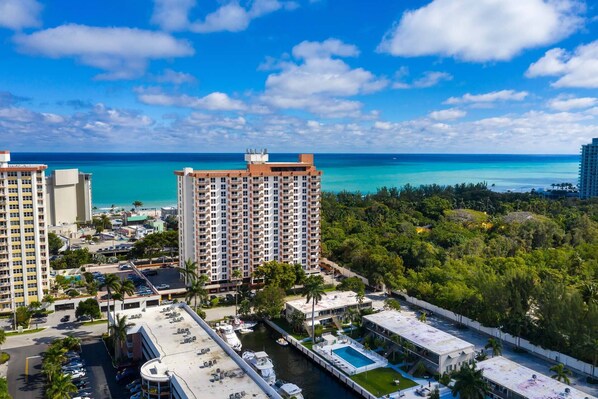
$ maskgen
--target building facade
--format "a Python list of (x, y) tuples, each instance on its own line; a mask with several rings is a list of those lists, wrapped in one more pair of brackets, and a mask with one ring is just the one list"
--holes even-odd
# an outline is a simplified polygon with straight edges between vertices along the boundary
[(212, 282), (207, 288), (223, 291), (234, 289), (233, 272), (239, 270), (243, 279), (249, 281), (254, 270), (264, 262), (275, 261), (301, 264), (306, 271), (319, 268), (320, 250), (320, 199), (321, 171), (316, 170), (313, 155), (301, 154), (297, 162), (268, 163), (268, 154), (264, 151), (246, 153), (245, 158), (247, 165), (245, 170), (194, 170), (190, 168), (175, 172), (178, 182), (179, 240), (180, 263), (190, 259), (197, 263), (199, 274), (207, 274)]
[[(363, 326), (381, 338), (399, 346), (403, 352), (407, 351), (418, 358), (426, 367), (429, 371), (442, 374), (449, 373), (459, 370), (462, 365), (473, 363), (475, 356), (475, 346), (470, 343), (420, 321), (413, 316), (403, 314), (394, 310), (390, 310), (363, 316)], [(399, 343), (394, 339), (399, 336)]]
[(598, 196), (598, 138), (594, 138), (590, 144), (582, 145), (581, 152), (581, 157), (579, 171), (579, 194), (580, 198), (588, 198)]
[(0, 155), (0, 313), (13, 311), (20, 306), (26, 306), (32, 302), (42, 300), (44, 290), (48, 289), (49, 253), (46, 223), (47, 223), (44, 182), (46, 165), (32, 165), (10, 164), (10, 152), (1, 150)]
[(79, 169), (66, 169), (64, 170), (55, 170), (50, 176), (46, 177), (46, 187), (48, 211), (48, 221), (49, 225), (54, 226), (72, 224), (78, 221), (83, 222), (92, 220), (91, 174), (79, 172)]
[[(344, 320), (345, 315), (349, 309), (358, 310), (372, 309), (372, 300), (366, 297), (360, 298), (354, 291), (333, 291), (327, 293), (314, 307), (314, 321), (324, 324), (329, 323), (337, 323)], [(307, 301), (303, 298), (294, 300), (285, 303), (285, 316), (290, 323), (293, 312), (299, 312), (304, 314), (306, 322), (310, 325), (312, 316), (312, 303)]]

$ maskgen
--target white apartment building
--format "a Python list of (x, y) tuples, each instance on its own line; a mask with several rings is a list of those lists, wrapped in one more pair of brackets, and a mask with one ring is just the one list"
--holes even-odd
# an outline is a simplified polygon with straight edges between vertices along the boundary
[(581, 157), (579, 171), (579, 196), (584, 199), (592, 197), (598, 196), (598, 138), (594, 138), (590, 144), (582, 145), (581, 152)]
[(537, 372), (520, 364), (507, 359), (501, 356), (497, 356), (477, 363), (477, 368), (483, 370), (483, 377), (489, 384), (490, 391), (487, 397), (491, 399), (525, 399), (529, 398), (538, 399), (596, 399), (595, 397), (581, 391), (555, 379)]
[(78, 221), (84, 222), (92, 220), (91, 174), (81, 172), (77, 169), (66, 169), (62, 170), (55, 170), (50, 176), (46, 177), (46, 187), (48, 211), (48, 223), (52, 226), (56, 226), (72, 224)]
[(393, 336), (398, 336), (403, 342), (411, 344), (411, 349), (405, 349), (417, 356), (429, 370), (442, 374), (457, 371), (462, 365), (473, 362), (475, 355), (475, 346), (470, 343), (418, 320), (414, 316), (406, 315), (394, 310), (390, 310), (364, 316), (362, 324), (366, 328), (380, 337), (394, 343)]
[(44, 181), (44, 175), (47, 165), (34, 165), (10, 164), (10, 153), (6, 151), (0, 151), (0, 313), (10, 312), (20, 306), (25, 306), (34, 301), (41, 301), (43, 297), (43, 290), (48, 288), (48, 277), (49, 269)]
[[(354, 291), (333, 291), (327, 293), (322, 298), (314, 307), (314, 318), (317, 323), (333, 322), (334, 317), (341, 320), (346, 312), (350, 309), (360, 310), (372, 308), (372, 300), (366, 297), (360, 299)], [(306, 321), (311, 322), (312, 312), (312, 302), (306, 302), (305, 297), (300, 299), (292, 300), (285, 303), (285, 314), (288, 321), (291, 321), (291, 317), (294, 312), (299, 312), (304, 314)]]
[(175, 172), (178, 180), (179, 246), (181, 265), (187, 258), (197, 262), (199, 274), (208, 274), (212, 283), (208, 286), (212, 292), (234, 289), (232, 272), (240, 269), (243, 279), (250, 281), (253, 270), (263, 263), (274, 260), (282, 262), (301, 264), (307, 271), (319, 268), (320, 250), (320, 197), (321, 171), (316, 170), (312, 155), (301, 153), (297, 162), (268, 162), (267, 151), (252, 151), (245, 154), (247, 168), (243, 170), (194, 170), (190, 168)]

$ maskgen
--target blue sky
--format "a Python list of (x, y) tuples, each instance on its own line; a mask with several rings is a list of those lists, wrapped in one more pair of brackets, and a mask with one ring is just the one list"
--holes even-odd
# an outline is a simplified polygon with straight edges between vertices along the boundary
[(0, 0), (0, 147), (15, 151), (113, 151), (230, 152), (252, 147), (288, 152), (576, 153), (580, 145), (598, 136), (598, 14), (595, 2), (576, 0), (444, 0), (418, 1), (324, 0), (260, 0), (246, 1), (146, 0), (73, 2), (69, 0)]

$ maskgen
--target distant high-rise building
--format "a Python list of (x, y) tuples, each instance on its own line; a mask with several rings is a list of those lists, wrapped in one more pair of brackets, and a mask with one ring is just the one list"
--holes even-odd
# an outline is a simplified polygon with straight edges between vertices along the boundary
[(190, 168), (175, 172), (178, 178), (179, 246), (180, 262), (190, 259), (197, 263), (199, 273), (208, 275), (211, 282), (208, 288), (225, 290), (234, 288), (234, 271), (239, 270), (243, 279), (250, 279), (253, 271), (263, 263), (274, 260), (282, 262), (302, 265), (305, 270), (319, 269), (320, 246), (320, 191), (321, 171), (316, 170), (313, 155), (301, 153), (297, 162), (269, 163), (267, 151), (250, 151), (245, 154), (246, 170), (194, 170)]
[(6, 151), (0, 151), (0, 312), (9, 312), (20, 306), (25, 306), (34, 301), (41, 301), (43, 297), (43, 290), (48, 289), (49, 253), (46, 223), (44, 176), (47, 165), (10, 164), (10, 153)]
[(48, 221), (50, 226), (57, 226), (65, 224), (71, 224), (78, 221), (83, 222), (90, 221), (92, 217), (91, 176), (91, 174), (79, 172), (79, 169), (66, 169), (64, 170), (55, 170), (50, 176), (46, 177), (46, 186), (48, 210)]
[(582, 145), (581, 152), (581, 158), (579, 172), (579, 192), (580, 198), (588, 198), (598, 196), (598, 138), (594, 138), (591, 144)]

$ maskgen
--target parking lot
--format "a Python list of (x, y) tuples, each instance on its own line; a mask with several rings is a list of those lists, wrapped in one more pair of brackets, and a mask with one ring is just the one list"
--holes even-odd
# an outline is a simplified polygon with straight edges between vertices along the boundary
[[(146, 276), (149, 281), (156, 287), (164, 284), (169, 286), (169, 288), (159, 291), (162, 293), (164, 291), (185, 289), (185, 284), (184, 280), (180, 278), (180, 272), (175, 268), (152, 268), (152, 273)], [(157, 274), (152, 274), (154, 270)], [(142, 270), (148, 270), (147, 268)]]
[(105, 347), (100, 339), (87, 342), (82, 345), (82, 357), (85, 361), (89, 377), (89, 386), (93, 389), (94, 399), (116, 399), (127, 398), (131, 395), (127, 391), (124, 385), (119, 385), (116, 381), (116, 370), (112, 367), (111, 360)]

